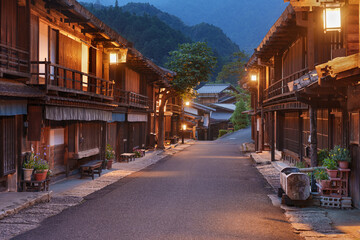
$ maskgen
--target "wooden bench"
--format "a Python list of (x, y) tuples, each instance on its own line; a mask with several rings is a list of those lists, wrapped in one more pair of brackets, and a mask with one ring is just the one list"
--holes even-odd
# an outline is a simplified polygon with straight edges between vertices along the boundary
[(80, 166), (80, 170), (81, 178), (86, 174), (87, 176), (91, 176), (94, 181), (94, 173), (99, 174), (99, 178), (101, 175), (102, 169), (102, 165), (103, 161), (99, 160), (94, 160)]
[(121, 161), (125, 161), (127, 162), (135, 160), (135, 153), (124, 153), (120, 155)]
[(20, 183), (22, 190), (22, 191), (27, 192), (44, 191), (48, 191), (49, 189), (49, 187), (50, 179), (46, 179), (42, 181), (35, 181), (31, 180), (29, 181), (21, 180)]

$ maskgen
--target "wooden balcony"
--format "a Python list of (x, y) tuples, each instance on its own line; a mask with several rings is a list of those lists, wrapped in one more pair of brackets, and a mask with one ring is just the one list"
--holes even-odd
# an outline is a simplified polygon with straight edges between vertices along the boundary
[(31, 62), (32, 69), (37, 69), (37, 71), (31, 73), (32, 77), (32, 84), (40, 85), (44, 85), (47, 91), (54, 91), (72, 94), (85, 95), (97, 98), (105, 99), (109, 100), (113, 100), (114, 88), (114, 82), (110, 81), (79, 71), (48, 62), (43, 61), (41, 62)]
[(1, 75), (6, 74), (18, 77), (23, 77), (28, 78), (30, 77), (29, 62), (29, 53), (28, 51), (24, 51), (13, 47), (8, 46), (4, 44), (0, 44), (0, 73)]
[(146, 109), (151, 109), (153, 108), (153, 104), (151, 100), (146, 96), (132, 92), (123, 90), (118, 88), (115, 88), (114, 95), (114, 101), (120, 106), (128, 107), (132, 107)]
[(269, 101), (278, 97), (281, 97), (286, 95), (290, 93), (291, 92), (287, 84), (301, 77), (308, 72), (307, 68), (300, 71), (294, 73), (278, 81), (271, 85), (266, 89), (264, 91), (263, 101)]
[(167, 104), (166, 107), (166, 112), (170, 112), (180, 114), (182, 111), (182, 109), (180, 105), (174, 104)]

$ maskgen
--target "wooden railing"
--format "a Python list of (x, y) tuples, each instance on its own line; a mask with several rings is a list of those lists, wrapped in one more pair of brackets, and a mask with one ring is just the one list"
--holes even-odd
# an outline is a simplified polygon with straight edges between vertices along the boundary
[(177, 113), (181, 113), (182, 109), (180, 105), (174, 104), (167, 104), (166, 107), (166, 111), (169, 112)]
[(114, 95), (114, 101), (120, 105), (125, 106), (129, 106), (141, 108), (148, 108), (152, 109), (153, 105), (151, 100), (146, 96), (132, 92), (123, 90), (118, 88), (115, 88)]
[(32, 72), (31, 74), (33, 78), (31, 82), (34, 84), (45, 85), (46, 89), (60, 91), (79, 93), (83, 93), (88, 95), (108, 97), (113, 98), (114, 88), (114, 82), (110, 81), (79, 71), (61, 66), (62, 65), (55, 64), (45, 61), (41, 61), (39, 62), (31, 62), (32, 66), (32, 69), (37, 69), (37, 72)]
[(293, 81), (299, 78), (308, 72), (308, 69), (303, 69), (288, 76), (278, 81), (271, 85), (266, 89), (264, 91), (264, 100), (270, 99), (274, 97), (279, 96), (286, 93), (290, 92), (288, 87), (288, 83)]
[(2, 72), (23, 76), (25, 75), (29, 76), (30, 72), (29, 67), (29, 53), (28, 51), (24, 51), (13, 47), (8, 46), (4, 44), (0, 44), (0, 67)]

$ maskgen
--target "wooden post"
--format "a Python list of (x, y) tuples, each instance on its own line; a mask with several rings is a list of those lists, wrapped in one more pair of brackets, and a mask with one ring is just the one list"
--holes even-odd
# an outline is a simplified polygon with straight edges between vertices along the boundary
[(299, 156), (301, 163), (303, 160), (303, 139), (302, 135), (303, 131), (303, 120), (301, 116), (302, 111), (299, 111), (299, 123), (298, 127), (299, 131)]
[(348, 132), (349, 117), (348, 113), (346, 109), (346, 107), (345, 106), (342, 110), (343, 127), (343, 135), (342, 144), (344, 148), (347, 148), (349, 144), (348, 138), (349, 140), (348, 134), (349, 130)]
[[(310, 115), (310, 140), (311, 138), (310, 145), (310, 149), (311, 163), (311, 167), (316, 167), (317, 165), (317, 111), (316, 113), (317, 109), (312, 106), (309, 107)], [(315, 181), (314, 174), (312, 174), (311, 181), (311, 189), (313, 192), (317, 191), (316, 183)]]
[(259, 131), (259, 141), (260, 139), (259, 150), (260, 152), (264, 150), (264, 128), (263, 130), (264, 124), (264, 112), (262, 107), (261, 112), (260, 128)]
[(307, 37), (307, 42), (308, 42), (307, 46), (307, 50), (308, 66), (309, 71), (311, 71), (315, 69), (315, 56), (314, 51), (315, 47), (314, 30), (314, 25), (315, 27), (314, 20), (314, 12), (309, 12), (308, 15)]
[(276, 160), (275, 157), (275, 116), (274, 112), (270, 112), (270, 132), (271, 130), (270, 136), (270, 140), (271, 156), (271, 161), (275, 161)]

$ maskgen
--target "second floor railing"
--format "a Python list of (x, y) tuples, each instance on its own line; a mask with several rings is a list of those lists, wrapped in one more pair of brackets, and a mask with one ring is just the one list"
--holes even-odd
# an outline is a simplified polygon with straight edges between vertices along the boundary
[(167, 104), (166, 106), (166, 110), (167, 112), (180, 113), (182, 112), (182, 109), (180, 105), (174, 104)]
[(3, 72), (11, 74), (19, 75), (21, 76), (30, 74), (29, 67), (29, 52), (18, 49), (4, 44), (0, 44), (0, 68), (1, 68)]
[(301, 70), (290, 75), (278, 81), (271, 85), (266, 89), (264, 91), (264, 100), (267, 100), (277, 96), (279, 96), (283, 94), (291, 92), (290, 91), (288, 85), (288, 83), (293, 81), (299, 78), (308, 72), (308, 68)]
[(65, 67), (60, 65), (45, 61), (38, 62), (31, 62), (32, 66), (32, 69), (37, 69), (37, 71), (31, 73), (33, 78), (31, 82), (34, 84), (45, 85), (47, 89), (69, 92), (82, 93), (88, 95), (92, 95), (113, 98), (114, 90), (114, 82), (107, 80), (79, 71)]
[(129, 106), (141, 108), (148, 108), (152, 109), (152, 101), (146, 96), (133, 92), (127, 91), (117, 88), (115, 88), (114, 93), (114, 101), (120, 105), (125, 106)]

